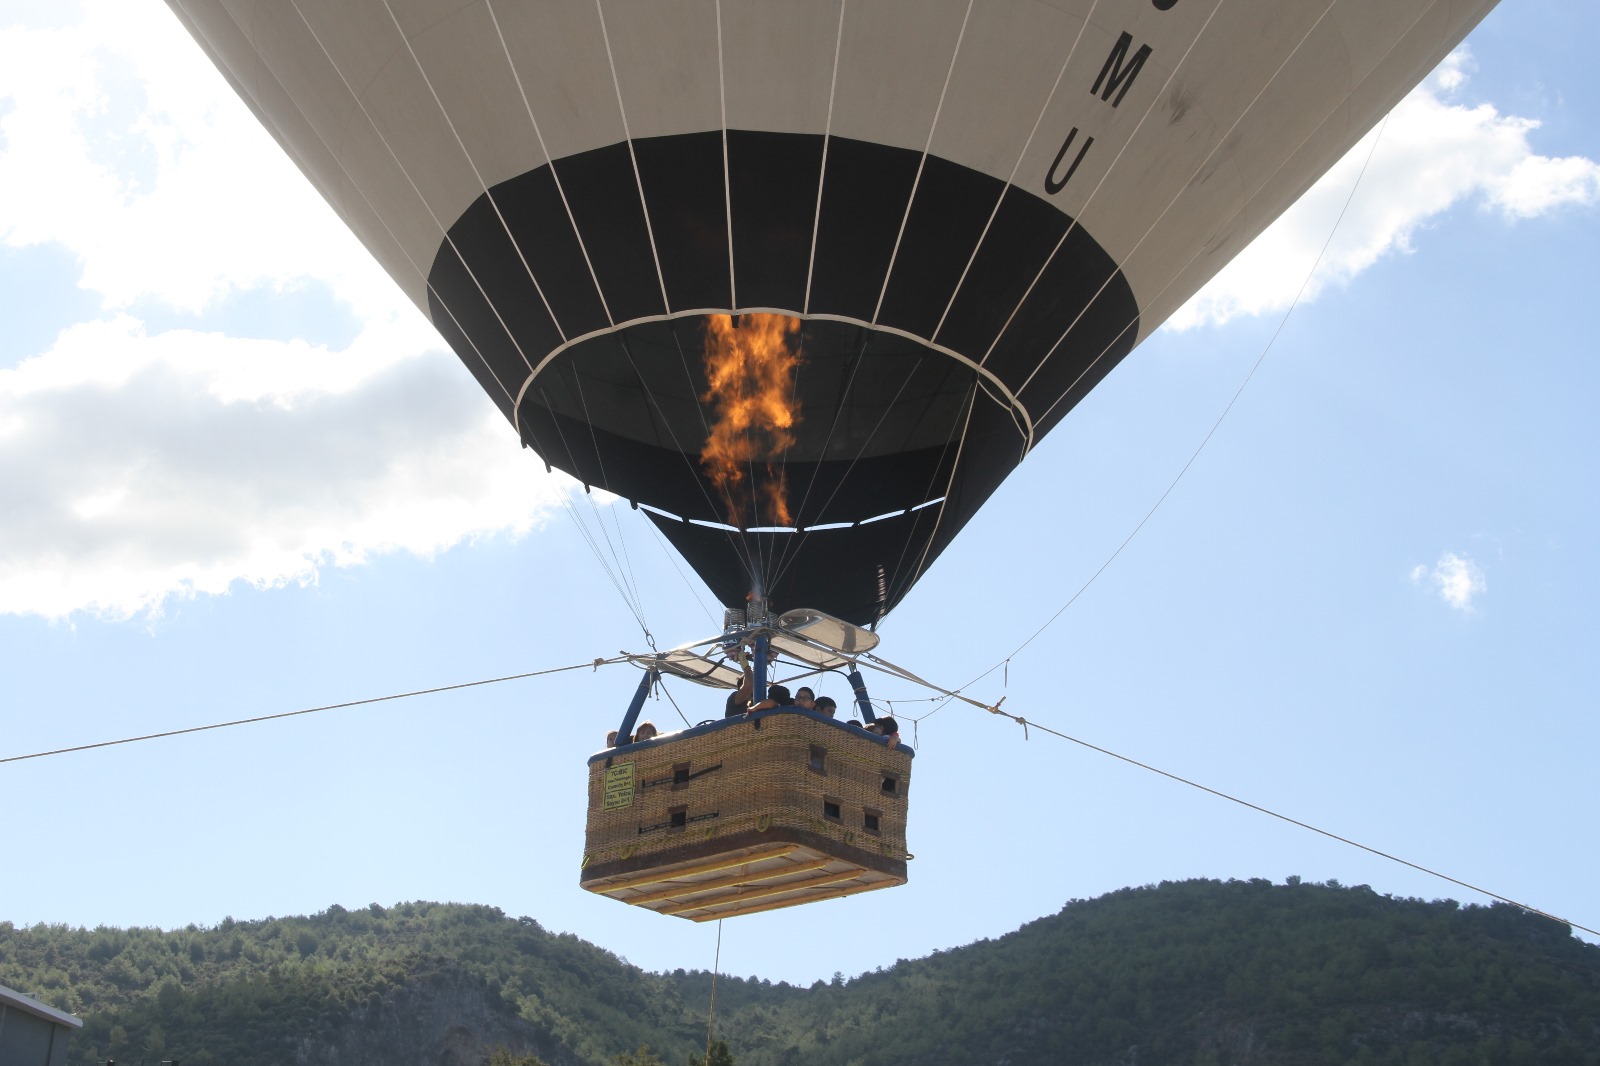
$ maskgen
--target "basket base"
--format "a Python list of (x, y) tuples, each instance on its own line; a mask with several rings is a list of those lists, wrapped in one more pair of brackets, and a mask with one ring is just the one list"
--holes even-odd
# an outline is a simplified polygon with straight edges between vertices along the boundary
[(803, 833), (774, 833), (746, 834), (723, 841), (704, 841), (658, 858), (649, 868), (624, 871), (592, 869), (580, 883), (583, 889), (631, 904), (696, 921), (707, 921), (810, 903), (906, 883), (905, 862), (881, 858), (858, 848), (842, 848), (818, 834)]

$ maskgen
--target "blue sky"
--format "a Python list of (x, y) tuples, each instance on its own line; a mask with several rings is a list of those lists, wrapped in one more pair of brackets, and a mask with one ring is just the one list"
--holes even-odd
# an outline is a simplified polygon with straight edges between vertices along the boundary
[[(1367, 157), (1367, 141), (1184, 312), (1125, 361), (1021, 467), (883, 627), (883, 656), (953, 688), (1003, 661), (1100, 569), (1182, 469), (1270, 341), (1267, 357), (1204, 451), (1136, 538), (1040, 638), (969, 691), (1034, 721), (1596, 928), (1596, 623), (1600, 373), (1589, 319), (1600, 238), (1600, 94), (1586, 50), (1600, 19), (1583, 5), (1532, 0), (1503, 5), (1389, 122), (1308, 294), (1272, 341)], [(160, 5), (0, 3), (0, 14), (0, 635), (0, 756), (592, 661), (645, 641), (579, 530), (604, 524), (663, 647), (711, 633), (714, 609), (638, 515), (593, 503), (527, 453), (423, 318), (365, 256)], [(9, 822), (35, 843), (27, 875), (0, 879), (0, 920), (169, 927), (421, 898), (485, 902), (586, 938), (648, 968), (710, 967), (716, 933), (580, 892), (585, 760), (620, 713), (638, 675), (617, 666), (0, 766)], [(918, 725), (908, 887), (727, 923), (723, 970), (801, 982), (876, 968), (990, 935), (1120, 886), (1196, 876), (1334, 879), (1400, 895), (1482, 901), (1464, 890), (973, 709), (951, 704)], [(903, 720), (935, 711), (921, 690), (877, 681)], [(691, 719), (710, 716), (720, 697), (681, 685), (672, 692)], [(679, 721), (665, 701), (647, 711), (659, 723)]]

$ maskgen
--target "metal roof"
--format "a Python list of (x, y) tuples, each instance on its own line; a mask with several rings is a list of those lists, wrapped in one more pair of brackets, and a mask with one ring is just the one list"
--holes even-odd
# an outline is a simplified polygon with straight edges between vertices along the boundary
[(73, 1015), (48, 1006), (25, 994), (0, 984), (0, 1006), (15, 1008), (40, 1017), (60, 1026), (77, 1029), (82, 1027), (82, 1020)]

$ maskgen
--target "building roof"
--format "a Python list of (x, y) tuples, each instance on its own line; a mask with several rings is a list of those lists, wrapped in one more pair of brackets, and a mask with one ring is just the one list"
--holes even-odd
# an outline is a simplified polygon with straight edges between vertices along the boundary
[(43, 1018), (57, 1025), (76, 1029), (82, 1027), (82, 1020), (73, 1015), (48, 1006), (29, 996), (0, 984), (0, 1006), (17, 1009)]

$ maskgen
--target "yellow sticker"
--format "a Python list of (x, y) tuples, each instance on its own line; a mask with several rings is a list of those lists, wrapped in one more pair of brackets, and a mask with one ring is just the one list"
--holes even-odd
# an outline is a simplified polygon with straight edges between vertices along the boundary
[(632, 762), (608, 767), (605, 772), (603, 810), (608, 811), (632, 806), (635, 789), (635, 767)]

